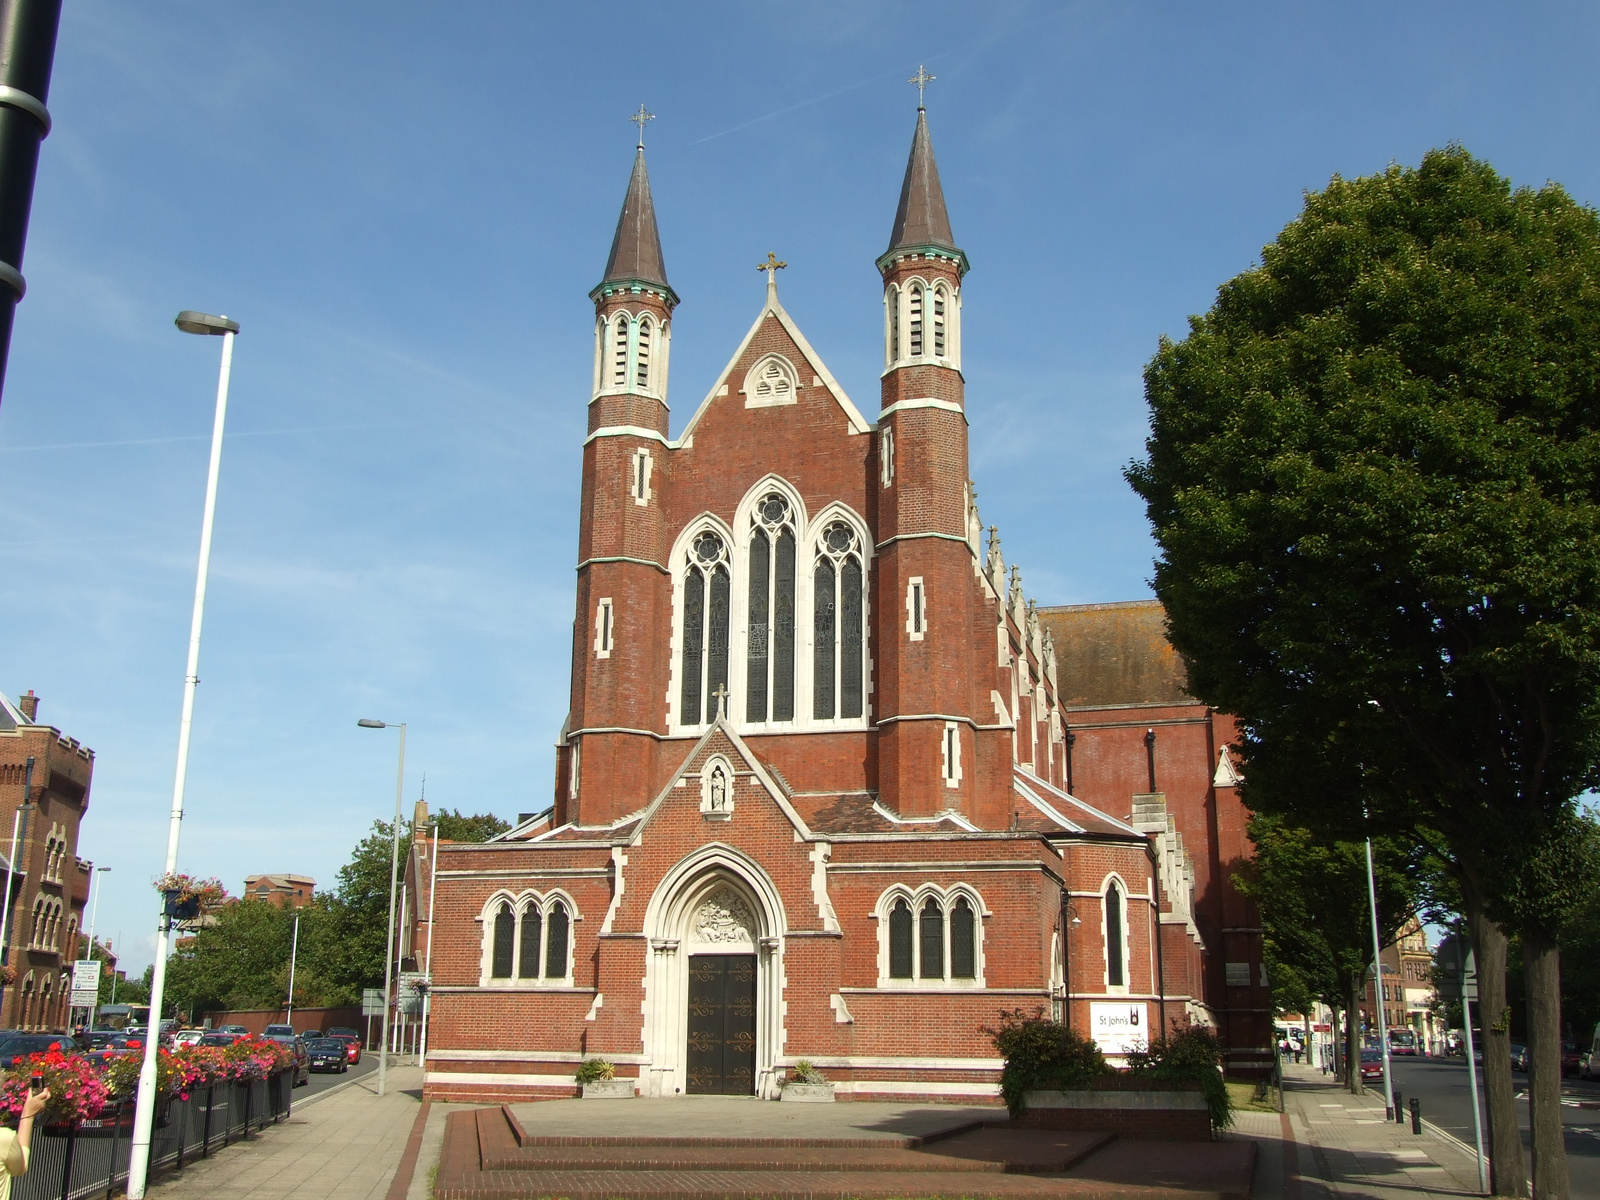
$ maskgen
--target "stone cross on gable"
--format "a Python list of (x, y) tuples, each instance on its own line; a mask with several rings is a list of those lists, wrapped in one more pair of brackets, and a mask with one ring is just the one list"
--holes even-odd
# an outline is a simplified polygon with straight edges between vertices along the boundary
[(765, 272), (767, 277), (767, 291), (769, 303), (776, 302), (776, 271), (787, 267), (787, 263), (776, 259), (775, 253), (769, 251), (768, 257), (766, 262), (758, 264), (758, 271)]
[(720, 721), (726, 719), (726, 701), (729, 693), (724, 683), (716, 689), (713, 694), (717, 700), (717, 720)]

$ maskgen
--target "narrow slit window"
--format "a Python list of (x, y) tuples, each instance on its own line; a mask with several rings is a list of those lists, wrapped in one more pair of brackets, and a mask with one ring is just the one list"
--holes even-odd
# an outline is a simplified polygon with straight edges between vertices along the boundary
[(933, 352), (936, 357), (944, 357), (946, 352), (946, 295), (943, 289), (936, 288), (933, 293)]
[(944, 960), (944, 912), (938, 901), (931, 898), (923, 906), (919, 921), (919, 937), (920, 947), (919, 976), (925, 980), (941, 980), (945, 977)]
[(914, 576), (908, 583), (906, 602), (907, 614), (906, 629), (911, 641), (923, 640), (925, 633), (925, 595), (923, 579)]
[(893, 979), (911, 979), (913, 975), (913, 917), (909, 904), (903, 899), (896, 899), (889, 915), (889, 977)]
[(493, 920), (491, 977), (497, 979), (508, 979), (512, 977), (515, 931), (515, 918), (511, 905), (502, 901)]
[(650, 381), (650, 364), (652, 329), (652, 322), (646, 318), (640, 321), (635, 359), (635, 386), (642, 389), (648, 389)]
[(923, 317), (924, 293), (920, 287), (915, 287), (910, 293), (909, 316), (909, 355), (913, 358), (921, 357), (923, 353)]
[(647, 505), (650, 494), (650, 480), (652, 461), (648, 450), (640, 449), (634, 454), (631, 493), (635, 503), (639, 505)]
[(894, 476), (894, 438), (892, 428), (884, 428), (880, 434), (880, 479), (882, 486), (886, 488), (892, 485)]
[(898, 289), (891, 287), (886, 295), (886, 306), (889, 331), (888, 344), (888, 357), (890, 365), (899, 360), (901, 339), (900, 294)]
[(542, 914), (537, 904), (530, 904), (523, 916), (520, 937), (518, 978), (529, 979), (537, 978), (540, 972), (540, 959), (542, 936)]
[(563, 903), (556, 901), (551, 907), (549, 915), (545, 975), (547, 979), (564, 979), (567, 972), (569, 932), (569, 916)]
[(596, 634), (595, 649), (598, 658), (608, 658), (613, 648), (613, 603), (611, 598), (604, 598), (598, 601), (596, 615)]
[(613, 353), (613, 366), (612, 377), (613, 385), (619, 387), (625, 386), (627, 382), (627, 371), (629, 324), (626, 314), (619, 314), (614, 318)]
[(1119, 887), (1113, 882), (1107, 889), (1105, 900), (1106, 934), (1107, 980), (1109, 986), (1125, 986), (1123, 897)]

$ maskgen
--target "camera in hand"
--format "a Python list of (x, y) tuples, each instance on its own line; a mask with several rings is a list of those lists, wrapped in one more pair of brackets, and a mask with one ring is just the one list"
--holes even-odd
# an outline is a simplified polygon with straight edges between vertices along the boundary
[(42, 1091), (44, 1087), (44, 1079), (42, 1073), (34, 1073), (31, 1078), (30, 1083), (30, 1090), (34, 1092)]

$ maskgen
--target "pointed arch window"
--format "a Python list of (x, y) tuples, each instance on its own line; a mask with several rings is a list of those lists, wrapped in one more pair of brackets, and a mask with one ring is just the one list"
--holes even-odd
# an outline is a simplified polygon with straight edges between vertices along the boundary
[(635, 385), (641, 389), (648, 389), (650, 385), (650, 372), (653, 323), (647, 315), (639, 321), (635, 361)]
[(566, 906), (558, 900), (551, 905), (548, 918), (548, 936), (545, 972), (546, 979), (561, 979), (566, 977), (568, 968), (569, 918)]
[(611, 382), (614, 387), (625, 387), (627, 382), (629, 327), (630, 322), (626, 313), (618, 313), (613, 317)]
[(886, 347), (887, 351), (887, 361), (890, 366), (900, 358), (901, 336), (900, 291), (898, 287), (892, 285), (886, 291), (885, 298), (887, 329)]
[(923, 356), (924, 308), (924, 290), (919, 284), (911, 288), (909, 295), (909, 357), (916, 358)]
[(536, 902), (528, 905), (523, 914), (519, 942), (519, 978), (530, 979), (538, 977), (539, 973), (543, 923), (542, 914)]
[(717, 709), (716, 693), (727, 688), (730, 585), (729, 563), (726, 543), (719, 534), (708, 530), (696, 536), (689, 550), (683, 585), (683, 622), (682, 679), (680, 691), (680, 724), (697, 725), (715, 720)]
[(913, 941), (912, 932), (913, 922), (911, 908), (904, 898), (896, 900), (891, 910), (889, 920), (889, 977), (895, 979), (913, 979)]
[(976, 945), (975, 914), (969, 901), (964, 897), (958, 897), (950, 911), (950, 974), (953, 979), (970, 980), (976, 978)]
[(930, 898), (923, 906), (919, 919), (919, 975), (925, 979), (939, 979), (945, 976), (944, 941), (944, 910), (938, 899)]
[(782, 722), (794, 719), (796, 540), (792, 505), (781, 493), (773, 492), (765, 496), (755, 507), (749, 555), (746, 704), (747, 722)]
[(860, 540), (851, 524), (837, 520), (828, 526), (818, 544), (813, 577), (814, 662), (813, 667), (813, 717), (820, 720), (861, 718), (864, 706), (864, 578)]
[(1113, 987), (1126, 987), (1125, 939), (1125, 902), (1121, 886), (1114, 880), (1108, 885), (1105, 895), (1105, 938), (1107, 969), (1107, 985)]
[(934, 356), (942, 358), (946, 356), (946, 318), (948, 303), (947, 293), (943, 287), (935, 287), (932, 294), (932, 320), (933, 352)]
[(491, 972), (491, 977), (497, 979), (510, 979), (512, 975), (516, 920), (510, 902), (501, 902), (494, 918)]

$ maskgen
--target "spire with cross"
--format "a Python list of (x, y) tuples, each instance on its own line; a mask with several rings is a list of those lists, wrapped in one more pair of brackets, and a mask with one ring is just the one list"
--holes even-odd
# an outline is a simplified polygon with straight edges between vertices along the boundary
[(637, 148), (642, 150), (645, 124), (650, 120), (655, 119), (655, 114), (649, 113), (645, 105), (641, 104), (637, 112), (628, 119), (638, 126)]
[(925, 66), (920, 64), (917, 73), (906, 82), (918, 86), (919, 96), (918, 106), (920, 111), (925, 108), (924, 99), (924, 93), (926, 85), (938, 78), (925, 70)]
[(765, 272), (767, 276), (767, 292), (769, 304), (775, 304), (777, 295), (776, 282), (776, 271), (786, 268), (787, 262), (776, 259), (775, 253), (769, 251), (766, 262), (758, 264), (758, 271)]

